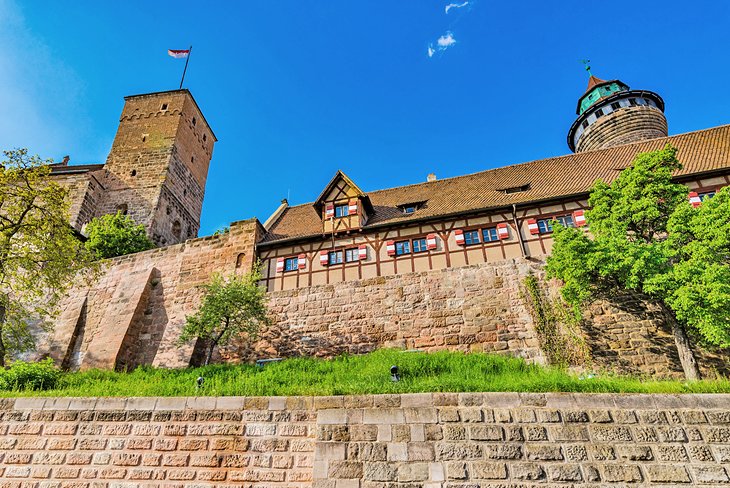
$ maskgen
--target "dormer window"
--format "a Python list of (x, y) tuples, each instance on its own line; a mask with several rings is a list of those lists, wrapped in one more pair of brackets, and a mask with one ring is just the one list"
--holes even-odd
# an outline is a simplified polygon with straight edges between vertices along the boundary
[(500, 190), (506, 194), (512, 194), (526, 191), (530, 190), (531, 187), (529, 183), (524, 185), (513, 187), (511, 187)]
[(397, 205), (403, 214), (409, 215), (414, 213), (418, 210), (423, 207), (426, 202), (422, 201), (420, 202), (414, 202)]

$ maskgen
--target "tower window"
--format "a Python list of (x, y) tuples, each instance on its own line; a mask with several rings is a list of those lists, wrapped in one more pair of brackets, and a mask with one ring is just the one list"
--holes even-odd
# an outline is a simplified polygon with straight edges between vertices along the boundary
[(617, 110), (620, 109), (621, 106), (619, 102), (613, 102), (612, 104), (611, 102), (611, 107), (613, 110)]
[(173, 222), (172, 229), (172, 233), (175, 238), (178, 239), (180, 238), (182, 231), (182, 227), (180, 222), (176, 220), (176, 221)]
[(142, 142), (146, 142), (147, 134), (143, 134), (142, 138)]
[(194, 116), (192, 119), (192, 125), (195, 126), (196, 124), (196, 119)]
[(167, 103), (163, 103), (161, 106), (161, 110), (164, 111), (168, 109), (168, 105)]
[(632, 99), (634, 98), (630, 99), (629, 98), (629, 102), (630, 106), (637, 106), (637, 104), (636, 99)]
[(203, 134), (203, 140), (204, 142), (207, 141), (207, 134)]
[(604, 115), (604, 113), (602, 109), (598, 109), (597, 111), (596, 109), (595, 115), (596, 119), (597, 119)]
[(584, 120), (582, 123), (582, 125), (583, 129), (587, 128), (589, 124), (588, 120)]
[(136, 173), (136, 169), (133, 169), (130, 174), (132, 177), (136, 176), (137, 172)]
[(191, 156), (191, 163), (194, 163), (194, 156)]

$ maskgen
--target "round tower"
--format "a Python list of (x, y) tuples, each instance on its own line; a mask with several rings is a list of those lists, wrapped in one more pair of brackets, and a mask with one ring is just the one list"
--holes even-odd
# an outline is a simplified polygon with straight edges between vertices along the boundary
[(632, 90), (625, 84), (619, 80), (606, 81), (591, 75), (586, 92), (579, 98), (576, 112), (578, 117), (570, 128), (567, 139), (568, 145), (573, 152), (580, 152), (606, 148), (647, 139), (667, 136), (668, 132), (666, 119), (664, 115), (664, 102), (658, 94), (644, 90)]

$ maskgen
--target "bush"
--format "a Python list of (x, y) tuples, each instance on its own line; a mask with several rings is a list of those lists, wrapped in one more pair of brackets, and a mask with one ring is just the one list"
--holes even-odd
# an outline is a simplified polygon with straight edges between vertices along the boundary
[(53, 389), (57, 384), (61, 376), (61, 371), (55, 367), (52, 360), (49, 358), (39, 362), (32, 363), (21, 361), (16, 361), (8, 368), (4, 370), (0, 370), (0, 390), (40, 390)]
[(125, 255), (151, 249), (154, 245), (147, 236), (144, 226), (140, 224), (136, 224), (130, 216), (118, 212), (113, 215), (105, 215), (91, 220), (85, 228), (88, 238), (84, 246), (98, 258), (103, 259)]

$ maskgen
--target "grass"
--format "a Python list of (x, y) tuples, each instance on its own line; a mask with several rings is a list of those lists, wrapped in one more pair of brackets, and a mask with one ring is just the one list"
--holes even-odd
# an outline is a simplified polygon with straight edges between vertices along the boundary
[[(466, 392), (489, 391), (544, 392), (621, 392), (644, 393), (730, 393), (730, 379), (718, 379), (687, 383), (680, 381), (657, 381), (645, 378), (606, 375), (584, 378), (559, 369), (542, 367), (509, 356), (447, 352), (427, 353), (381, 350), (359, 356), (343, 356), (330, 360), (310, 358), (294, 358), (260, 368), (250, 365), (212, 365), (207, 367), (176, 370), (142, 367), (128, 373), (95, 370), (62, 374), (56, 389), (42, 391), (24, 390), (0, 391), (0, 396), (222, 396), (329, 395), (421, 392)], [(398, 365), (402, 381), (392, 382), (389, 370), (392, 365)], [(203, 388), (198, 389), (195, 382), (200, 375), (204, 378)]]

